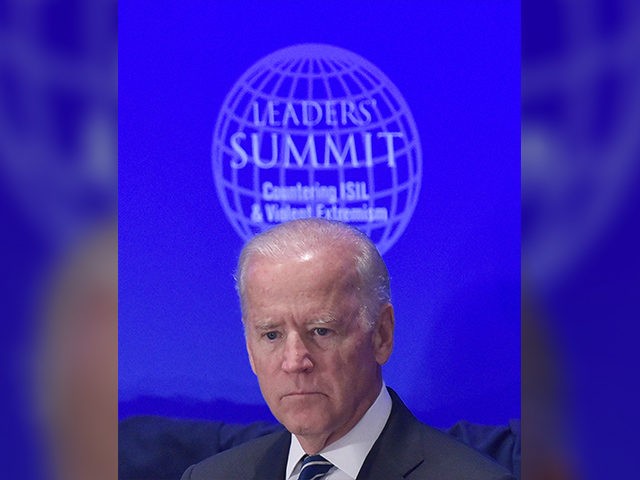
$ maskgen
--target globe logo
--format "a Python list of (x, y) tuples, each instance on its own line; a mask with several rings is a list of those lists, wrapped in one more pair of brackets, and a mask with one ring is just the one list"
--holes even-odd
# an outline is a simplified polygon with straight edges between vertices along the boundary
[(299, 218), (320, 217), (349, 223), (364, 232), (374, 241), (381, 253), (388, 251), (405, 230), (416, 207), (422, 179), (422, 156), (419, 137), (411, 111), (397, 88), (383, 72), (361, 56), (341, 48), (320, 44), (302, 44), (281, 49), (261, 59), (244, 73), (226, 96), (215, 125), (212, 146), (212, 169), (218, 197), (231, 225), (244, 240), (279, 223)]

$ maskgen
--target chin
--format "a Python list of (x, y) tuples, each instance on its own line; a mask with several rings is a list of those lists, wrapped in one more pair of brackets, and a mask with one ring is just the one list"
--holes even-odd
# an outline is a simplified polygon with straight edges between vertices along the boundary
[(312, 422), (307, 418), (303, 420), (293, 420), (289, 419), (288, 421), (281, 422), (287, 429), (290, 432), (297, 435), (309, 436), (310, 435), (319, 435), (323, 434), (326, 430), (326, 424), (318, 422)]
[(320, 435), (324, 433), (323, 429), (320, 429), (312, 426), (306, 425), (298, 425), (293, 428), (286, 428), (289, 432), (298, 436), (304, 436), (308, 437), (311, 436)]

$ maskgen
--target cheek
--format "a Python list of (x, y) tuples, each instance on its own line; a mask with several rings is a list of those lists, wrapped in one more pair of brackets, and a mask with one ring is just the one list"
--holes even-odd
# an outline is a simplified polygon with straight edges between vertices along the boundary
[(342, 384), (344, 384), (346, 389), (349, 390), (356, 385), (361, 383), (370, 381), (377, 368), (377, 364), (372, 346), (366, 342), (360, 342), (356, 345), (352, 345), (347, 349), (340, 352), (333, 361), (333, 372), (334, 376), (340, 379)]
[(250, 363), (255, 373), (267, 371), (274, 362), (275, 358), (277, 355), (272, 346), (266, 345), (258, 339), (254, 339), (246, 340), (246, 346), (248, 353)]
[(252, 360), (252, 367), (254, 372), (263, 391), (273, 387), (277, 382), (282, 372), (281, 367), (281, 363), (276, 354), (260, 354), (256, 355), (254, 351), (254, 355), (251, 356)]
[(371, 363), (375, 363), (375, 358), (374, 351), (371, 339), (368, 337), (364, 337), (360, 338), (356, 338), (344, 343), (338, 351), (341, 360), (347, 368), (361, 368)]

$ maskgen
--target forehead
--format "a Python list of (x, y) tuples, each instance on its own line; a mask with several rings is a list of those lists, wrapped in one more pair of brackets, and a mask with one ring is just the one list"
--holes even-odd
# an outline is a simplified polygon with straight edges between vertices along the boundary
[(320, 249), (299, 255), (292, 255), (277, 259), (261, 256), (257, 256), (250, 260), (247, 266), (245, 281), (245, 302), (247, 307), (252, 308), (270, 304), (307, 302), (311, 304), (315, 301), (329, 302), (338, 302), (347, 297), (352, 297), (360, 291), (360, 281), (353, 252), (341, 250)]

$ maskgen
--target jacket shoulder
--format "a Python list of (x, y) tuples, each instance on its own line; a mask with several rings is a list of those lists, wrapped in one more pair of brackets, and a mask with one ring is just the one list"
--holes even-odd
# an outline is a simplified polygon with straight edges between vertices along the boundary
[(408, 409), (393, 390), (389, 389), (393, 404), (391, 414), (383, 432), (375, 444), (365, 462), (360, 480), (368, 479), (403, 478), (414, 480), (433, 478), (440, 480), (505, 480), (513, 478), (507, 470), (480, 452), (462, 443), (448, 434), (427, 425), (418, 420)]
[(182, 480), (228, 480), (234, 478), (254, 478), (258, 463), (264, 459), (272, 449), (276, 448), (281, 455), (279, 444), (285, 447), (285, 454), (288, 450), (289, 434), (285, 431), (279, 431), (258, 438), (212, 456), (190, 467), (182, 476)]

